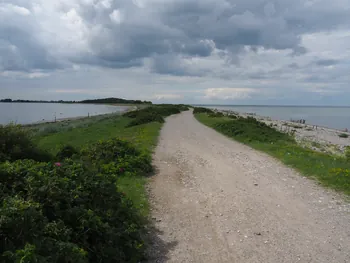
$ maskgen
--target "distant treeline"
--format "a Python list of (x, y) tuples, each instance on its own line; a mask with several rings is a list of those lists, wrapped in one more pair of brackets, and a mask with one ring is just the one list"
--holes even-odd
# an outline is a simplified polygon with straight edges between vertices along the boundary
[(153, 103), (149, 101), (133, 100), (129, 100), (118, 98), (112, 98), (96, 99), (77, 101), (66, 101), (60, 100), (56, 101), (52, 100), (51, 101), (41, 100), (23, 100), (17, 99), (19, 100), (13, 100), (8, 98), (6, 99), (1, 99), (0, 102), (6, 102), (27, 103), (77, 103), (98, 104), (151, 104)]
[(128, 100), (117, 98), (105, 98), (103, 99), (99, 99), (85, 100), (78, 102), (81, 103), (95, 103), (112, 104), (151, 104), (153, 103), (149, 101), (133, 100)]

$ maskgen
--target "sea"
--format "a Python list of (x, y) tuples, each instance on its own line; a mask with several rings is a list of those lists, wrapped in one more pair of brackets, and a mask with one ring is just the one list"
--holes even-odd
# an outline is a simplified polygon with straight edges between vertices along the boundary
[(342, 107), (320, 106), (250, 106), (224, 105), (199, 105), (201, 106), (221, 110), (230, 110), (243, 113), (253, 113), (260, 116), (269, 117), (275, 120), (297, 120), (302, 119), (306, 120), (306, 124), (316, 125), (330, 128), (343, 130), (346, 129), (350, 129), (350, 107)]
[(49, 103), (0, 103), (0, 124), (4, 124), (3, 125), (11, 123), (22, 124), (30, 124), (40, 122), (51, 122), (55, 120), (63, 119), (68, 118), (83, 117), (106, 114), (111, 113), (119, 113), (123, 112), (129, 108), (129, 106), (118, 106), (95, 104), (71, 104)]

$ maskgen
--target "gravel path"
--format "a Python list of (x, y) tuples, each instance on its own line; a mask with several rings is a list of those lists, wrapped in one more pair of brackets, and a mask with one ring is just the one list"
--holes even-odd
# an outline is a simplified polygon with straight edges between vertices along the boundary
[(193, 117), (192, 112), (188, 111), (168, 118), (161, 132), (160, 139), (154, 157), (154, 163), (158, 169), (157, 174), (150, 180), (149, 190), (153, 221), (158, 232), (153, 241), (153, 246), (150, 252), (151, 262), (266, 262), (270, 263), (295, 262), (350, 262), (350, 207), (340, 195), (323, 188), (272, 158), (234, 141), (201, 124)]

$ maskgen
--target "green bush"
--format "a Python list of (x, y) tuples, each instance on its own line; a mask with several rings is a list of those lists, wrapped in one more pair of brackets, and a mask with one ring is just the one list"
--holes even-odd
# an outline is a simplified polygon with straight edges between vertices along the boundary
[(349, 136), (349, 135), (345, 133), (342, 133), (337, 135), (341, 138), (348, 138)]
[(204, 113), (213, 114), (214, 112), (210, 109), (202, 107), (195, 107), (193, 113), (195, 114), (200, 113)]
[(224, 114), (221, 112), (212, 112), (214, 113), (209, 113), (208, 116), (213, 118), (217, 118), (224, 117)]
[(60, 160), (64, 160), (64, 159), (73, 157), (73, 155), (79, 154), (79, 151), (74, 148), (74, 147), (70, 145), (66, 145), (62, 147), (61, 148), (56, 155), (56, 159), (59, 161)]
[(137, 117), (130, 122), (127, 126), (128, 127), (136, 126), (139, 125), (147, 123), (154, 122), (164, 123), (164, 118), (160, 115), (158, 113), (148, 112), (141, 112), (143, 113), (139, 113)]
[[(122, 193), (118, 189), (128, 192), (123, 186), (122, 178), (137, 178), (152, 171), (150, 154), (139, 151), (129, 142), (117, 139), (113, 139), (92, 144), (79, 151), (70, 145), (66, 145), (61, 148), (54, 159), (44, 154), (35, 147), (27, 130), (15, 125), (0, 127), (0, 262), (35, 262), (39, 263), (58, 262), (66, 263), (77, 262), (140, 262), (144, 256), (144, 232), (146, 220), (142, 215), (142, 211), (127, 198), (126, 194)], [(40, 162), (53, 160), (57, 162)], [(32, 134), (36, 130), (31, 128)]]
[(290, 136), (284, 133), (278, 131), (262, 122), (257, 121), (254, 117), (248, 117), (246, 118), (242, 118), (222, 123), (217, 123), (214, 128), (228, 136), (239, 138), (243, 140), (261, 142), (275, 142), (280, 140), (289, 141), (294, 140)]
[(125, 113), (123, 116), (124, 116), (135, 119), (128, 124), (128, 127), (139, 125), (151, 122), (158, 122), (162, 123), (164, 122), (164, 118), (162, 117), (166, 117), (171, 115), (180, 113), (181, 111), (185, 111), (189, 109), (188, 106), (184, 105), (177, 105), (166, 104), (162, 105), (156, 105), (152, 106), (142, 109)]
[(144, 154), (138, 150), (130, 143), (126, 141), (115, 138), (116, 139), (112, 139), (98, 142), (89, 146), (82, 151), (82, 155), (88, 159), (92, 163), (100, 169), (100, 171), (117, 174), (121, 174), (127, 171), (136, 173), (140, 173), (144, 174), (152, 171), (151, 158)]
[[(117, 178), (114, 174), (100, 173), (92, 165), (68, 160), (60, 164), (42, 163), (29, 160), (20, 160), (12, 163), (8, 162), (0, 164), (0, 199), (1, 203), (0, 212), (0, 228), (1, 232), (0, 257), (0, 262), (139, 262), (143, 256), (143, 241), (142, 237), (143, 221), (128, 199), (121, 193), (117, 192)], [(127, 149), (122, 155), (126, 156)]]
[(345, 156), (348, 161), (350, 161), (350, 146), (347, 146), (345, 149)]
[(0, 162), (8, 161), (12, 161), (20, 159), (30, 159), (40, 161), (49, 161), (52, 157), (48, 153), (37, 148), (33, 143), (30, 136), (29, 132), (24, 129), (19, 125), (10, 124), (5, 126), (0, 125)]
[(238, 119), (239, 117), (239, 116), (232, 114), (228, 115), (229, 118), (234, 119)]

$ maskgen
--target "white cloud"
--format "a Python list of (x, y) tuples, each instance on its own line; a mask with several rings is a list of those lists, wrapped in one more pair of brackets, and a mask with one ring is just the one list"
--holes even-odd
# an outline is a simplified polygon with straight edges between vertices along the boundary
[(53, 90), (50, 92), (57, 93), (69, 93), (67, 94), (72, 93), (85, 94), (86, 92), (86, 90), (82, 89), (70, 89), (68, 90)]
[(29, 73), (28, 76), (27, 74), (28, 78), (32, 79), (37, 78), (41, 78), (50, 76), (50, 74), (41, 72), (31, 72), (33, 73)]
[(49, 73), (39, 72), (30, 72), (12, 71), (5, 71), (1, 72), (0, 70), (0, 77), (5, 77), (17, 79), (32, 79), (48, 77), (51, 75)]
[(248, 99), (250, 98), (252, 94), (258, 93), (260, 91), (250, 88), (210, 88), (205, 90), (205, 98), (209, 99), (224, 100), (237, 100)]
[(118, 24), (122, 23), (123, 19), (123, 16), (120, 10), (113, 10), (113, 12), (109, 15), (111, 20), (115, 23)]
[(110, 9), (112, 5), (112, 0), (101, 0), (103, 1), (99, 1), (97, 5), (102, 8), (106, 9)]
[(176, 100), (181, 99), (185, 96), (178, 94), (155, 94), (153, 97), (153, 99), (160, 100)]
[(0, 14), (3, 13), (13, 13), (24, 16), (27, 16), (31, 14), (30, 10), (29, 10), (26, 8), (21, 6), (10, 4), (1, 4), (0, 2)]

